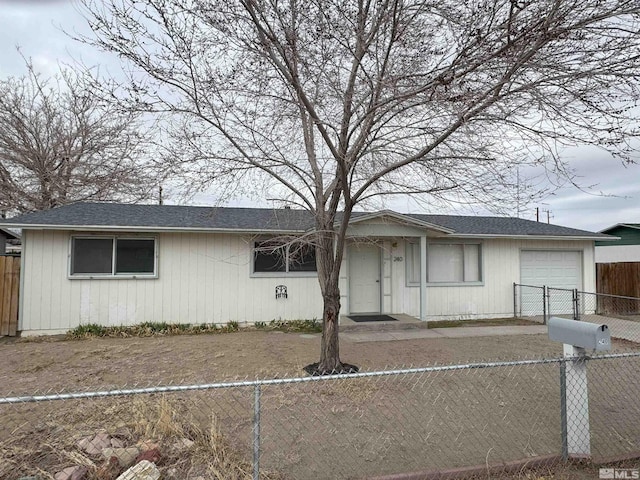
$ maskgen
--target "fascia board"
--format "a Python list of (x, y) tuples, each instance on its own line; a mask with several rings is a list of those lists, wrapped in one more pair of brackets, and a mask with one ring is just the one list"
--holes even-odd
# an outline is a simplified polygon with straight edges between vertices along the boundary
[(178, 227), (150, 226), (119, 226), (111, 225), (107, 226), (97, 225), (68, 225), (62, 224), (58, 225), (44, 224), (7, 224), (2, 225), (29, 230), (60, 230), (83, 231), (108, 231), (163, 232), (182, 232), (205, 233), (231, 233), (254, 234), (298, 234), (305, 233), (305, 230), (287, 230), (265, 229), (245, 229), (223, 228), (200, 228)]
[(619, 237), (608, 236), (584, 236), (574, 235), (570, 236), (566, 235), (519, 235), (497, 234), (455, 234), (445, 238), (495, 238), (499, 239), (503, 238), (508, 239), (520, 239), (543, 240), (586, 240), (590, 241), (605, 240), (619, 240)]
[(426, 228), (448, 234), (452, 234), (456, 231), (438, 225), (416, 219), (396, 212), (386, 210), (384, 211), (376, 212), (359, 216), (350, 220), (349, 225), (355, 224), (372, 219), (384, 217), (389, 217), (405, 224)]

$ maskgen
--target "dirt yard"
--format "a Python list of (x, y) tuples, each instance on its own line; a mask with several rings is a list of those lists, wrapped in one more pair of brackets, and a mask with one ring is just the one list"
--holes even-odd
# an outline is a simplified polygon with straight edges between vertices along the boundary
[[(261, 479), (327, 479), (368, 478), (384, 474), (489, 464), (558, 454), (561, 450), (559, 376), (557, 363), (474, 369), (263, 386), (261, 390)], [(105, 432), (130, 449), (150, 442), (159, 444), (164, 458), (159, 464), (166, 479), (251, 479), (251, 465), (254, 386), (210, 390), (6, 405), (0, 405), (0, 478), (14, 479), (47, 471), (48, 478), (68, 465), (87, 466), (91, 479), (117, 478), (100, 474), (104, 459), (81, 451), (78, 441)], [(318, 359), (320, 335), (266, 332), (241, 332), (224, 334), (141, 338), (107, 338), (83, 340), (5, 340), (0, 343), (0, 396), (167, 384), (206, 383), (227, 380), (303, 376), (302, 367)], [(542, 335), (528, 335), (361, 343), (341, 342), (342, 359), (368, 371), (397, 367), (559, 356), (561, 348)], [(638, 450), (638, 426), (627, 420), (640, 414), (640, 400), (630, 400), (629, 384), (619, 381), (638, 369), (639, 359), (600, 361), (590, 365), (590, 407), (594, 429), (592, 435), (594, 453), (604, 456)], [(620, 351), (632, 345), (616, 342), (613, 349)], [(579, 477), (557, 475), (548, 478), (571, 479)]]
[[(99, 338), (80, 340), (66, 340), (58, 338), (34, 340), (22, 339), (5, 339), (0, 342), (0, 395), (32, 393), (53, 390), (85, 390), (89, 388), (120, 387), (133, 384), (150, 385), (187, 382), (193, 383), (221, 381), (231, 379), (303, 376), (302, 367), (319, 359), (320, 334), (306, 335), (276, 332), (237, 332), (211, 335), (193, 335), (139, 338)], [(427, 339), (364, 343), (341, 342), (341, 357), (343, 361), (358, 365), (364, 371), (404, 366), (423, 366), (487, 360), (514, 359), (553, 356), (561, 354), (561, 346), (551, 342), (543, 335), (486, 337), (451, 339)]]

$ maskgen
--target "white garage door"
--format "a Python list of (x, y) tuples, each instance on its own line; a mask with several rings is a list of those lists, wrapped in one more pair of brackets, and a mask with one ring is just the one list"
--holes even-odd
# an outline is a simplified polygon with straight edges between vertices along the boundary
[[(582, 251), (525, 250), (521, 252), (520, 267), (520, 283), (524, 285), (534, 285), (568, 289), (582, 289)], [(541, 292), (536, 289), (527, 289), (525, 286), (522, 290), (521, 307), (522, 313), (526, 315), (540, 315), (542, 307)], [(566, 298), (561, 294), (552, 295), (551, 314), (567, 314), (572, 312), (571, 294), (566, 291)]]
[(582, 256), (580, 251), (555, 251), (538, 250), (534, 251), (521, 251), (521, 283), (529, 285), (546, 285), (551, 287), (573, 289), (577, 288), (582, 290)]

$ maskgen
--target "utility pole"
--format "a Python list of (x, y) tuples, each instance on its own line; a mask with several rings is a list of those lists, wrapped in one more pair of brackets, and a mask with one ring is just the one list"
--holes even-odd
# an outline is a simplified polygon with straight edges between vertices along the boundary
[(539, 207), (536, 207), (536, 221), (538, 222), (540, 221), (539, 216)]
[(163, 205), (163, 190), (162, 186), (159, 186), (159, 205)]

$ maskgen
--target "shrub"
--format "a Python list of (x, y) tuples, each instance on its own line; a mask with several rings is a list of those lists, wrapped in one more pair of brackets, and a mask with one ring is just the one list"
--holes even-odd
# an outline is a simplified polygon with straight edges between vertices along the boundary
[[(241, 328), (238, 321), (229, 321), (226, 325), (220, 326), (213, 323), (192, 325), (188, 323), (180, 324), (175, 324), (164, 322), (146, 322), (131, 326), (112, 326), (108, 327), (97, 324), (85, 324), (77, 327), (67, 333), (68, 338), (77, 339), (95, 337), (146, 337), (162, 335), (173, 335), (238, 332)], [(272, 320), (268, 325), (264, 322), (255, 322), (254, 327), (259, 330), (278, 331), (296, 333), (317, 333), (322, 331), (322, 324), (316, 319), (309, 320), (293, 320), (289, 321), (279, 320)]]
[(99, 336), (104, 336), (105, 334), (106, 327), (96, 324), (84, 324), (77, 327), (69, 332), (68, 334), (74, 338), (81, 338)]
[(314, 319), (298, 320), (291, 320), (287, 321), (281, 320), (272, 320), (269, 324), (269, 329), (272, 330), (285, 332), (308, 333), (317, 333), (322, 332), (322, 324), (315, 318)]
[(235, 332), (239, 330), (239, 323), (236, 321), (229, 321), (226, 325), (225, 330), (228, 332)]

